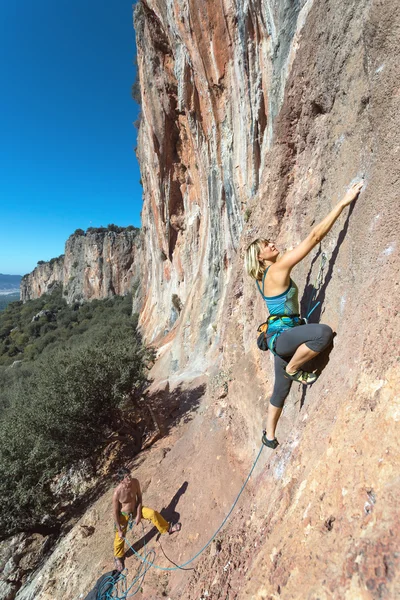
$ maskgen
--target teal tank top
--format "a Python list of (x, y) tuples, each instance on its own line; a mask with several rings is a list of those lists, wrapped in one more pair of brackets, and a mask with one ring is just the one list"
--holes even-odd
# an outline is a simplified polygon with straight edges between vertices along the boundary
[[(262, 285), (262, 289), (258, 281), (256, 283), (261, 294), (266, 303), (270, 316), (276, 316), (299, 317), (299, 311), (298, 288), (294, 281), (290, 278), (290, 285), (286, 291), (276, 296), (268, 297), (263, 294), (264, 283), (267, 272), (270, 267), (268, 267), (263, 274)], [(291, 319), (276, 319), (269, 322), (267, 335), (269, 336), (281, 333), (282, 331), (301, 323), (295, 322), (291, 323)]]

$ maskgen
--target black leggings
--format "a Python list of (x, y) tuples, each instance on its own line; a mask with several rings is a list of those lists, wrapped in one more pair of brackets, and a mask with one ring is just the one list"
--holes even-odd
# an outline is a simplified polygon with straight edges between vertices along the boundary
[(299, 326), (286, 330), (277, 337), (275, 348), (275, 352), (278, 353), (274, 356), (275, 362), (275, 382), (273, 392), (270, 401), (272, 405), (278, 408), (282, 408), (285, 400), (290, 390), (292, 380), (284, 377), (284, 369), (297, 349), (301, 344), (305, 343), (307, 347), (316, 352), (320, 352), (330, 345), (333, 338), (333, 333), (331, 328), (326, 325), (313, 323)]

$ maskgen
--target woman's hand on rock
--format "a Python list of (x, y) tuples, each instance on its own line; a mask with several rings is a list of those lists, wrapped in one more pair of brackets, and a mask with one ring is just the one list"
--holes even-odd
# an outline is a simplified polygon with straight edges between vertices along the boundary
[(364, 184), (363, 180), (359, 181), (359, 182), (352, 184), (341, 201), (340, 200), (340, 204), (344, 207), (348, 206), (348, 205), (356, 199), (360, 193), (362, 188)]

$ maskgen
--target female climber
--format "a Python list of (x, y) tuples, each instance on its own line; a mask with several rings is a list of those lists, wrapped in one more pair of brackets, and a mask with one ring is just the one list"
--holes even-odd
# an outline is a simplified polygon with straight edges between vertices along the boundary
[(310, 252), (327, 234), (345, 207), (357, 198), (363, 185), (362, 181), (351, 185), (343, 198), (335, 207), (311, 232), (298, 246), (279, 257), (279, 252), (273, 242), (265, 239), (257, 239), (246, 249), (245, 266), (248, 274), (255, 280), (269, 311), (267, 335), (268, 348), (274, 353), (275, 382), (267, 417), (267, 425), (262, 437), (263, 444), (273, 449), (278, 446), (275, 431), (285, 401), (293, 381), (306, 385), (313, 384), (318, 375), (301, 370), (302, 366), (329, 346), (333, 337), (333, 332), (329, 326), (322, 324), (305, 324), (299, 315), (298, 287), (290, 277), (292, 268), (305, 258)]

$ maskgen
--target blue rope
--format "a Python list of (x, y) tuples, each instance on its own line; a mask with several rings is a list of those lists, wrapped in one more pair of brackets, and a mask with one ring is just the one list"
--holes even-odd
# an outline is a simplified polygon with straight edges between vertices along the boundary
[[(156, 554), (153, 548), (146, 552), (146, 540), (143, 545), (145, 561), (149, 564), (141, 563), (141, 564), (136, 575), (128, 588), (127, 581), (127, 575), (128, 571), (118, 574), (117, 578), (110, 576), (103, 581), (102, 584), (97, 593), (97, 600), (124, 600), (137, 594), (141, 589), (146, 573), (151, 567), (152, 562), (146, 559), (151, 555), (154, 562)], [(143, 522), (142, 524), (143, 536), (145, 532)], [(132, 523), (130, 523), (128, 528), (132, 529)]]
[(306, 318), (308, 319), (312, 313), (321, 303), (319, 300), (314, 306), (308, 313)]
[[(246, 486), (254, 470), (262, 452), (264, 445), (262, 444), (257, 456), (247, 477), (240, 491), (228, 513), (216, 531), (206, 544), (190, 559), (181, 565), (170, 567), (164, 567), (154, 564), (156, 554), (154, 550), (150, 550), (142, 556), (140, 553), (136, 552), (126, 538), (123, 538), (133, 553), (139, 558), (142, 563), (137, 574), (129, 588), (126, 587), (126, 575), (121, 573), (117, 581), (110, 577), (107, 584), (110, 585), (113, 581), (113, 586), (110, 591), (106, 590), (104, 600), (124, 600), (129, 597), (135, 595), (140, 589), (145, 575), (151, 567), (164, 571), (173, 571), (184, 568), (195, 560), (212, 542), (221, 530), (229, 518)], [(113, 595), (119, 585), (124, 588), (121, 595)], [(137, 583), (136, 591), (129, 593), (132, 588)], [(149, 554), (153, 554), (153, 560), (148, 560)], [(99, 593), (98, 598), (103, 600), (103, 598)], [(144, 549), (146, 548), (146, 544), (144, 544)], [(107, 586), (105, 582), (104, 588)]]

